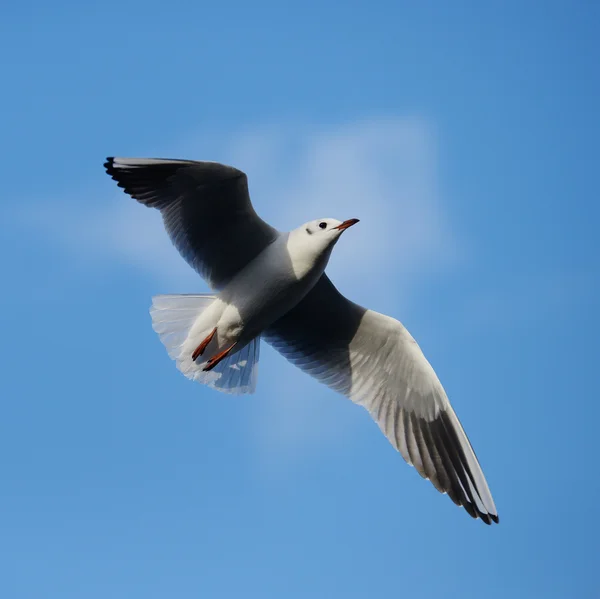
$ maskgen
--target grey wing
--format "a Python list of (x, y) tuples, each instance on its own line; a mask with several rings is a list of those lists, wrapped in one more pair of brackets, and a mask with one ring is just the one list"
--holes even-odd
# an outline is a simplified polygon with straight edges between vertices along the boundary
[(254, 210), (249, 197), (247, 177), (242, 171), (219, 163), (166, 159), (120, 158), (109, 157), (104, 165), (108, 174), (132, 197), (147, 206), (160, 210), (169, 237), (184, 259), (215, 289), (223, 288), (230, 278), (256, 256), (277, 237), (278, 232), (262, 220)]
[(445, 493), (458, 505), (463, 506), (472, 517), (481, 519), (488, 524), (499, 521), (495, 505), (477, 458), (436, 374), (413, 338), (399, 321), (352, 303), (339, 293), (327, 276), (323, 275), (317, 284), (298, 305), (266, 331), (263, 337), (285, 357), (304, 371), (366, 408), (389, 440), (409, 464), (414, 466), (422, 477), (429, 479), (440, 492)]

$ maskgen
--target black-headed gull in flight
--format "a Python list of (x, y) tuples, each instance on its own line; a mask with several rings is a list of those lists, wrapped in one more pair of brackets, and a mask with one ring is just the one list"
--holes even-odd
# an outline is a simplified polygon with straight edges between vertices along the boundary
[(412, 336), (397, 319), (360, 307), (340, 294), (324, 272), (333, 248), (344, 231), (359, 221), (355, 219), (340, 221), (328, 218), (311, 221), (288, 233), (279, 232), (258, 217), (250, 201), (246, 174), (237, 169), (217, 163), (180, 160), (110, 157), (105, 164), (106, 172), (134, 199), (161, 212), (168, 235), (185, 260), (208, 282), (217, 295), (163, 295), (153, 298), (151, 313), (154, 328), (180, 371), (189, 378), (230, 394), (254, 392), (261, 337), (305, 372), (366, 408), (404, 459), (472, 516), (487, 523), (498, 522), (497, 510), (478, 460), (437, 376)]

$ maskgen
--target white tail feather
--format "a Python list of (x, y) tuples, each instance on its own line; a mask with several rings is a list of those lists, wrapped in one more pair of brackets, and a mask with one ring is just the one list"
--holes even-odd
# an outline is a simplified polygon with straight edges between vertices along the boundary
[(202, 370), (207, 360), (192, 361), (192, 352), (202, 339), (208, 335), (217, 322), (212, 322), (209, 326), (203, 327), (198, 325), (200, 315), (215, 301), (216, 295), (160, 295), (152, 298), (152, 306), (150, 310), (153, 328), (158, 334), (170, 357), (176, 361), (177, 368), (188, 378), (209, 386), (222, 392), (233, 394), (242, 394), (251, 393), (255, 390), (259, 357), (260, 339), (256, 338), (236, 352), (230, 355), (209, 371)]

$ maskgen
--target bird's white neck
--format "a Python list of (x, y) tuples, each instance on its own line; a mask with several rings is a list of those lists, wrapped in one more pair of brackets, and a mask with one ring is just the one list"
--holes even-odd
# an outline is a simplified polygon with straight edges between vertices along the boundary
[(297, 279), (301, 280), (307, 277), (314, 278), (315, 283), (324, 271), (330, 258), (334, 243), (329, 244), (325, 246), (312, 243), (307, 238), (303, 231), (297, 229), (288, 233), (285, 243), (291, 266)]

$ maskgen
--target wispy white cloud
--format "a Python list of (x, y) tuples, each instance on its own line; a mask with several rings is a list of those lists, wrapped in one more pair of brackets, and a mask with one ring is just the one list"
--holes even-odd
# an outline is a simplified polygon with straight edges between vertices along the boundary
[[(264, 127), (246, 130), (224, 140), (205, 139), (200, 143), (191, 138), (173, 148), (172, 156), (223, 161), (247, 171), (252, 199), (259, 214), (281, 230), (289, 230), (309, 220), (322, 217), (346, 218), (359, 217), (362, 222), (341, 239), (334, 252), (327, 272), (345, 294), (369, 307), (401, 316), (398, 305), (405, 304), (418, 277), (452, 264), (458, 254), (458, 245), (445, 216), (438, 190), (436, 170), (436, 141), (433, 126), (420, 118), (387, 118), (330, 127)], [(56, 241), (74, 248), (73, 255), (86, 255), (86, 269), (94, 262), (99, 265), (130, 265), (154, 278), (168, 292), (194, 292), (205, 288), (179, 256), (164, 233), (159, 213), (140, 206), (115, 188), (107, 199), (52, 203), (52, 211), (38, 210), (35, 226)], [(342, 421), (332, 392), (265, 351), (258, 388), (266, 395), (265, 412), (253, 428), (260, 446), (272, 454), (275, 446), (288, 455), (304, 455), (308, 447), (317, 448), (341, 442), (347, 435), (355, 414)], [(90, 194), (78, 193), (78, 199)]]
[[(273, 130), (260, 134), (250, 132), (238, 139), (232, 150), (236, 164), (244, 165), (250, 177), (251, 194), (261, 213), (278, 228), (288, 229), (313, 218), (332, 217), (340, 219), (357, 217), (362, 220), (336, 247), (327, 271), (338, 287), (353, 300), (378, 310), (401, 316), (400, 305), (406, 306), (419, 277), (455, 263), (459, 253), (459, 246), (446, 217), (438, 190), (436, 170), (436, 141), (433, 128), (425, 120), (409, 118), (372, 121), (331, 128)], [(319, 455), (324, 450), (345, 445), (363, 415), (365, 428), (369, 426), (367, 414), (350, 406), (341, 410), (335, 394), (287, 364), (263, 353), (262, 376), (259, 381), (259, 390), (265, 397), (266, 412), (253, 427), (263, 458), (259, 463), (274, 466)]]

